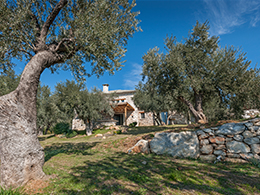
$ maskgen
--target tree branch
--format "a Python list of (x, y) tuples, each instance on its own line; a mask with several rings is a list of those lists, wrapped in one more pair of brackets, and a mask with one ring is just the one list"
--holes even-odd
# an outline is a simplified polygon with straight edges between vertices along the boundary
[(23, 49), (20, 49), (20, 51), (25, 53), (29, 55), (31, 59), (33, 56), (33, 55), (27, 51)]
[(60, 0), (60, 2), (56, 5), (51, 13), (48, 17), (41, 30), (40, 37), (40, 41), (44, 41), (45, 40), (50, 27), (58, 14), (59, 14), (60, 10), (67, 4), (67, 0)]
[(69, 41), (67, 42), (72, 42), (73, 40), (73, 38), (63, 38), (58, 44), (55, 49), (54, 51), (57, 52), (60, 48), (63, 43)]

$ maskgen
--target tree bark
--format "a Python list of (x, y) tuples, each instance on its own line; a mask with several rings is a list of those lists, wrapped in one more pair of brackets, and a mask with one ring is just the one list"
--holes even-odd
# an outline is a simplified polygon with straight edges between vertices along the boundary
[(202, 96), (200, 97), (196, 97), (195, 95), (195, 109), (194, 107), (191, 102), (190, 102), (183, 97), (181, 95), (178, 99), (188, 106), (189, 109), (194, 116), (195, 118), (196, 123), (204, 124), (208, 122), (207, 118), (203, 112), (201, 105), (202, 105)]
[(50, 66), (58, 61), (54, 53), (47, 51), (43, 51), (36, 54), (26, 66), (21, 76), (20, 82), (16, 90), (0, 98), (0, 145), (1, 167), (0, 174), (1, 172), (1, 185), (7, 187), (13, 186), (14, 187), (20, 186), (25, 184), (30, 180), (43, 178), (45, 175), (42, 169), (44, 162), (44, 154), (43, 149), (40, 144), (37, 137), (36, 118), (36, 102), (37, 90), (41, 73), (43, 72), (45, 68)]
[(93, 122), (91, 120), (87, 120), (86, 125), (87, 123), (86, 132), (87, 137), (88, 136), (92, 135), (93, 129)]

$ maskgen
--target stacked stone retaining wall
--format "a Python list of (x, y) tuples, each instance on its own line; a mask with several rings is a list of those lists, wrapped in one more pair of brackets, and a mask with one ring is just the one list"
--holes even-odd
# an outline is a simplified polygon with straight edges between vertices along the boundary
[[(195, 131), (186, 131), (178, 133), (171, 132), (171, 133), (162, 132), (160, 133), (156, 133), (154, 138), (149, 142), (145, 142), (148, 146), (143, 146), (144, 144), (140, 146), (145, 148), (145, 150), (149, 149), (147, 153), (151, 152), (157, 154), (167, 154), (176, 157), (184, 158), (189, 157), (196, 158), (200, 158), (204, 160), (211, 160), (209, 161), (219, 160), (238, 161), (247, 160), (253, 157), (260, 160), (260, 117), (246, 122), (236, 123), (228, 123), (218, 127), (214, 127), (202, 129)], [(134, 147), (139, 147), (137, 143), (137, 145), (131, 148), (128, 152), (132, 152)]]

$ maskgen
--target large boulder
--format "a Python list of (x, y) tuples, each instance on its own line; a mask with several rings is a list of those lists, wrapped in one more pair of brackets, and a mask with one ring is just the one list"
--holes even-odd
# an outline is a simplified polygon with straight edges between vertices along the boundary
[(242, 142), (234, 141), (230, 141), (232, 142), (227, 142), (226, 145), (229, 153), (249, 153), (250, 151), (250, 147), (245, 144)]
[(238, 134), (243, 133), (246, 128), (246, 126), (244, 124), (240, 123), (228, 123), (223, 125), (214, 133), (218, 134), (227, 135), (234, 135)]
[(149, 142), (146, 140), (141, 139), (141, 140), (138, 141), (132, 148), (128, 149), (128, 153), (142, 153), (149, 154), (150, 152), (149, 146)]
[(187, 158), (185, 157), (198, 158), (199, 156), (199, 141), (195, 132), (185, 131), (187, 132), (173, 133), (164, 133), (166, 132), (154, 134), (156, 136), (151, 140), (150, 145), (151, 152), (155, 153), (156, 154), (168, 154), (174, 157), (176, 157)]

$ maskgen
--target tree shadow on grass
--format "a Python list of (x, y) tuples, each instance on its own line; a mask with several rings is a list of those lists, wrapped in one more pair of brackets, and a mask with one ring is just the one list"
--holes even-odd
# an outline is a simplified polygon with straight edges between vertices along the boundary
[(61, 153), (68, 154), (74, 154), (89, 155), (93, 155), (88, 150), (92, 148), (101, 142), (82, 142), (80, 143), (54, 143), (50, 146), (46, 146), (44, 149), (45, 155), (45, 162), (46, 162), (52, 157)]
[[(67, 194), (98, 194), (102, 195), (109, 194), (147, 194), (151, 195), (160, 194), (173, 194), (177, 193), (192, 194), (200, 193), (211, 194), (215, 192), (219, 194), (255, 194), (260, 193), (259, 176), (257, 177), (246, 175), (244, 171), (240, 171), (240, 169), (234, 169), (237, 171), (231, 171), (233, 165), (231, 163), (229, 169), (223, 170), (223, 165), (204, 163), (196, 160), (176, 161), (170, 157), (149, 155), (130, 155), (122, 153), (118, 153), (113, 157), (108, 157), (97, 162), (89, 161), (85, 161), (85, 165), (73, 167), (68, 178), (73, 185), (84, 185), (84, 190), (69, 189), (63, 188), (62, 193)], [(242, 190), (246, 185), (248, 189)], [(250, 164), (246, 167), (250, 169)]]
[(43, 141), (47, 139), (51, 138), (55, 136), (56, 135), (53, 134), (49, 135), (39, 136), (38, 139), (39, 141)]

